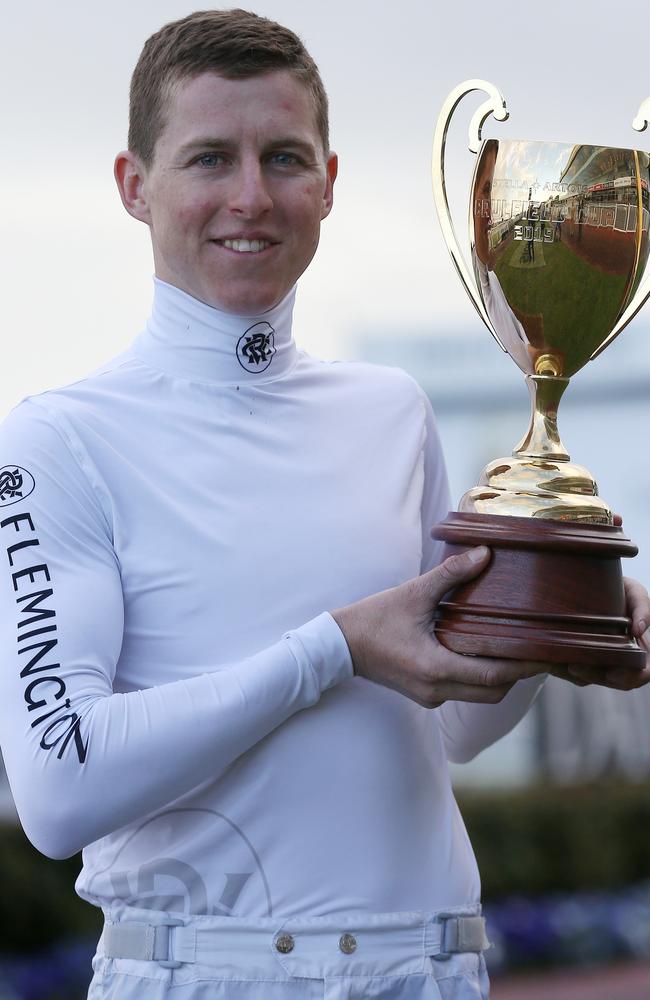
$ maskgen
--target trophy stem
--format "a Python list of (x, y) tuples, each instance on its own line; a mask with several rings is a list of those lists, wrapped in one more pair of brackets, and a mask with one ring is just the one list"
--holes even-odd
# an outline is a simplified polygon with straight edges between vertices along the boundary
[(597, 485), (589, 470), (572, 462), (559, 436), (557, 426), (557, 411), (560, 400), (569, 382), (569, 377), (541, 374), (527, 376), (531, 397), (531, 420), (527, 433), (510, 457), (493, 459), (482, 471), (477, 485), (465, 493), (460, 500), (459, 513), (507, 516), (613, 525), (613, 514), (606, 502), (599, 497)]
[(519, 458), (547, 459), (551, 458), (555, 461), (569, 461), (570, 457), (559, 436), (557, 425), (557, 412), (560, 400), (569, 382), (568, 378), (546, 375), (527, 375), (526, 379), (531, 397), (531, 419), (527, 433), (513, 452), (513, 456)]

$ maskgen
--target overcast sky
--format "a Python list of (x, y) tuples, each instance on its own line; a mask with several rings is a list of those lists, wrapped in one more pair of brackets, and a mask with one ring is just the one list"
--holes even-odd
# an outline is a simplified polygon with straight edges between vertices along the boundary
[[(297, 340), (313, 352), (328, 357), (354, 355), (354, 332), (393, 329), (396, 340), (412, 330), (432, 338), (453, 329), (477, 329), (475, 315), (452, 269), (434, 214), (430, 182), (430, 148), (435, 119), (448, 90), (469, 76), (491, 79), (507, 96), (512, 119), (504, 125), (490, 121), (486, 135), (650, 147), (650, 135), (632, 132), (630, 122), (650, 88), (647, 57), (647, 0), (529, 4), (496, 2), (435, 4), (430, 0), (409, 0), (383, 5), (372, 0), (335, 0), (311, 4), (302, 0), (261, 0), (250, 7), (289, 25), (301, 35), (320, 66), (331, 99), (332, 143), (341, 158), (334, 211), (324, 225), (320, 253), (301, 283), (297, 309)], [(147, 229), (124, 214), (111, 176), (114, 153), (125, 145), (129, 77), (144, 40), (163, 23), (191, 12), (196, 5), (178, 0), (114, 0), (100, 5), (89, 0), (35, 1), (11, 5), (4, 14), (0, 76), (3, 96), (2, 221), (2, 298), (5, 341), (1, 385), (5, 410), (26, 393), (76, 378), (126, 346), (142, 325), (150, 305), (152, 268)], [(450, 176), (460, 201), (464, 201), (473, 160), (464, 143), (467, 126), (478, 101), (468, 97), (450, 134)], [(465, 232), (465, 205), (459, 227)]]

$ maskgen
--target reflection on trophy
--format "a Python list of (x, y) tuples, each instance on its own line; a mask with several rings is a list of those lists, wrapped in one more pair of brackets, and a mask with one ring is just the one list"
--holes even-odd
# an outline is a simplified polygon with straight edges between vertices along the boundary
[[(650, 295), (650, 281), (644, 274), (650, 248), (650, 158), (646, 152), (589, 145), (490, 139), (480, 144), (482, 125), (490, 114), (502, 122), (508, 115), (503, 97), (491, 84), (476, 79), (460, 85), (447, 97), (434, 134), (433, 190), (443, 233), (457, 271), (484, 324), (525, 375), (532, 399), (531, 425), (511, 456), (490, 461), (477, 484), (462, 497), (458, 512), (452, 512), (432, 533), (453, 546), (488, 545), (492, 550), (491, 566), (477, 579), (454, 590), (440, 606), (435, 630), (442, 643), (459, 652), (506, 656), (559, 663), (644, 667), (645, 656), (631, 636), (625, 606), (620, 558), (638, 552), (617, 524), (589, 471), (572, 461), (559, 436), (556, 411), (572, 376), (617, 337)], [(444, 160), (446, 133), (456, 106), (466, 94), (483, 89), (490, 97), (475, 113), (470, 129), (470, 150), (478, 153), (470, 200), (470, 244), (472, 271), (467, 267), (456, 238), (445, 189)], [(633, 124), (641, 132), (650, 117), (650, 99), (646, 100)]]

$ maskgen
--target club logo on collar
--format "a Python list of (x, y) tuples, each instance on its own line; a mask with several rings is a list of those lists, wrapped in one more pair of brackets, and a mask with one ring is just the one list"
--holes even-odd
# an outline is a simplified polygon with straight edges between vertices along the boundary
[(0, 506), (6, 506), (16, 503), (30, 495), (35, 486), (34, 478), (27, 470), (15, 465), (9, 465), (0, 469)]
[(240, 364), (246, 371), (256, 373), (262, 372), (268, 368), (276, 351), (274, 344), (274, 330), (268, 322), (261, 321), (256, 323), (244, 332), (237, 344), (237, 358)]

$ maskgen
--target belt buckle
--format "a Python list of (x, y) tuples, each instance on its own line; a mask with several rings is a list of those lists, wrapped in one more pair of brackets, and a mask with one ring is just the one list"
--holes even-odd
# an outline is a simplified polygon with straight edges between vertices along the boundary
[(431, 956), (434, 960), (441, 961), (449, 961), (453, 952), (447, 950), (446, 929), (448, 920), (457, 918), (459, 914), (444, 912), (436, 915), (435, 922), (441, 924), (440, 953), (435, 955)]
[[(157, 924), (156, 927), (167, 927), (167, 952), (168, 956), (171, 954), (171, 943), (172, 941), (171, 928), (179, 926), (185, 926), (185, 922), (179, 918), (172, 918), (160, 924)], [(182, 966), (183, 962), (168, 957), (168, 959), (157, 959), (158, 963), (162, 968), (169, 969), (176, 969)]]

